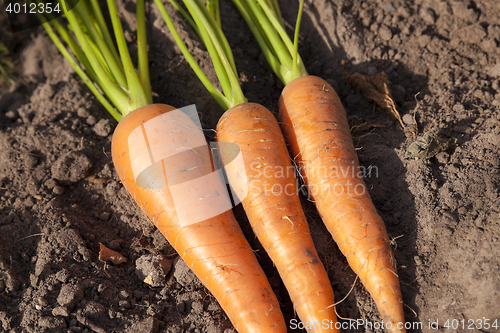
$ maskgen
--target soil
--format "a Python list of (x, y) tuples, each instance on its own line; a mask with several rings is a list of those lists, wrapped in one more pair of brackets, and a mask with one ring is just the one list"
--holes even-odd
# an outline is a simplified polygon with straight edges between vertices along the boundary
[[(500, 332), (500, 199), (499, 195), (500, 175), (500, 5), (492, 0), (401, 0), (364, 2), (357, 0), (306, 1), (299, 48), (309, 73), (323, 77), (336, 89), (347, 111), (361, 164), (373, 171), (365, 177), (371, 195), (393, 241), (408, 323), (415, 327), (409, 332)], [(136, 205), (120, 183), (111, 161), (110, 144), (116, 122), (102, 107), (61, 56), (41, 28), (10, 34), (1, 19), (1, 39), (10, 49), (19, 78), (13, 86), (0, 85), (0, 332), (235, 332), (230, 322), (215, 300)], [(209, 140), (223, 110), (213, 101), (180, 54), (154, 5), (148, 6), (149, 54), (155, 102), (181, 106), (196, 104)], [(347, 318), (381, 323), (375, 305), (350, 268), (321, 221), (312, 203), (304, 197), (303, 203), (320, 256), (329, 274), (337, 300), (343, 300), (336, 308), (342, 322), (349, 323)], [(457, 138), (457, 148), (427, 159), (405, 160), (405, 151), (416, 138), (404, 133), (396, 120), (383, 113), (348, 84), (341, 71), (341, 59), (347, 59), (346, 72), (373, 75), (383, 71), (388, 75), (399, 112), (417, 120), (418, 136), (429, 131), (444, 139)], [(276, 79), (232, 3), (223, 0), (221, 7), (225, 31), (233, 49), (243, 88), (249, 100), (263, 104), (275, 113), (282, 84)], [(249, 229), (241, 204), (234, 210), (279, 299), (287, 321), (296, 319), (291, 302), (273, 265)], [(134, 3), (118, 2), (129, 42), (135, 41)], [(118, 265), (99, 260), (100, 243), (124, 256), (128, 261)], [(203, 47), (195, 40), (188, 44), (202, 66), (210, 71), (210, 62)], [(289, 27), (294, 25), (298, 3), (282, 1), (283, 16)], [(376, 327), (350, 326), (342, 332), (382, 332)], [(196, 38), (178, 17), (174, 18), (183, 36)], [(290, 332), (301, 332), (290, 324)]]

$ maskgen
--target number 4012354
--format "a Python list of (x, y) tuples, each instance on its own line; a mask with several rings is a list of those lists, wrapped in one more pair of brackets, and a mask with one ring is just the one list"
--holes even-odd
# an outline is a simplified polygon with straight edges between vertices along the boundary
[(22, 13), (31, 14), (41, 14), (60, 13), (61, 10), (57, 2), (53, 8), (52, 3), (48, 2), (49, 3), (31, 3), (27, 4), (27, 3), (22, 4), (16, 3), (9, 3), (6, 8), (6, 12), (10, 14), (18, 14)]
[(465, 329), (467, 330), (472, 329), (487, 330), (491, 328), (495, 329), (499, 329), (498, 319), (492, 320), (485, 318), (480, 319), (467, 319), (469, 320), (464, 319), (460, 320), (456, 319), (449, 319), (444, 323), (443, 327), (447, 329), (451, 329), (455, 330), (460, 328), (461, 329)]

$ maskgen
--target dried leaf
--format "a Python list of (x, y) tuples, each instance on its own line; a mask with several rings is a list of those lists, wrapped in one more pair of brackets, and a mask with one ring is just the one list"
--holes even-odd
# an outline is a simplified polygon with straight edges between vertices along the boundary
[(342, 72), (350, 84), (361, 92), (366, 99), (376, 102), (383, 110), (387, 112), (400, 122), (400, 124), (403, 129), (405, 128), (404, 124), (398, 111), (390, 90), (390, 82), (386, 74), (382, 72), (373, 77), (371, 76), (366, 76), (359, 73), (355, 73), (351, 75), (347, 74), (344, 69), (345, 61), (344, 59), (342, 62)]
[(439, 153), (456, 147), (457, 138), (452, 138), (448, 140), (442, 139), (438, 137), (432, 132), (427, 132), (423, 134), (424, 135), (411, 144), (405, 154), (405, 159), (410, 160), (422, 158), (431, 158)]
[(101, 243), (100, 244), (99, 260), (106, 261), (111, 261), (113, 264), (118, 265), (127, 261), (127, 258), (126, 258), (121, 254), (106, 247)]
[(357, 126), (353, 126), (351, 129), (351, 133), (354, 134), (358, 133), (359, 132), (363, 132), (371, 130), (373, 128), (380, 128), (385, 127), (385, 125), (377, 123), (369, 124), (365, 123)]

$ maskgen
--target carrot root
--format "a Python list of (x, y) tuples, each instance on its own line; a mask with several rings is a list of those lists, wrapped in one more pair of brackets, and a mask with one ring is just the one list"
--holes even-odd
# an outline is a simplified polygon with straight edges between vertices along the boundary
[[(138, 204), (219, 302), (238, 332), (286, 332), (286, 326), (276, 298), (264, 273), (233, 215), (232, 210), (225, 210), (224, 202), (216, 192), (220, 188), (225, 188), (225, 184), (219, 184), (216, 177), (203, 178), (214, 171), (209, 150), (201, 130), (194, 128), (190, 117), (177, 114), (174, 107), (156, 104), (137, 109), (120, 122), (115, 131), (112, 144), (113, 161), (121, 181)], [(197, 197), (196, 204), (181, 201), (194, 198), (187, 195), (177, 201), (169, 187), (170, 183), (180, 184), (184, 181), (198, 180), (197, 189), (184, 189)], [(176, 126), (152, 127), (146, 131), (151, 122), (168, 113), (176, 116), (169, 119)], [(162, 141), (159, 146), (155, 146), (153, 130), (164, 131), (160, 136), (174, 131), (169, 141)], [(169, 146), (171, 155), (164, 157), (156, 151)], [(141, 152), (136, 140), (143, 140), (146, 144), (145, 151)], [(199, 212), (193, 215), (181, 217), (183, 212), (190, 209)], [(143, 138), (136, 134), (130, 142), (131, 133), (145, 133)], [(182, 152), (182, 158), (175, 158), (174, 152)], [(139, 182), (143, 170), (146, 170), (146, 177)], [(148, 160), (135, 160), (136, 156), (141, 156)], [(206, 148), (194, 149), (198, 144)]]
[(358, 172), (359, 164), (351, 136), (346, 114), (338, 97), (332, 87), (323, 79), (313, 76), (304, 76), (291, 81), (283, 90), (280, 100), (280, 120), (282, 129), (291, 153), (295, 158), (311, 196), (316, 204), (319, 214), (355, 273), (359, 275), (360, 280), (373, 298), (384, 321), (391, 324), (390, 332), (405, 332), (403, 306), (396, 265), (384, 223), (378, 214), (372, 202), (362, 178)]
[[(337, 320), (335, 312), (333, 291), (327, 274), (319, 258), (309, 231), (309, 227), (300, 202), (295, 174), (278, 122), (269, 110), (259, 104), (243, 103), (230, 109), (222, 117), (217, 126), (217, 140), (221, 148), (221, 156), (226, 168), (229, 181), (236, 194), (244, 194), (239, 197), (245, 210), (253, 230), (278, 270), (293, 303), (294, 309), (304, 325), (315, 326), (308, 332), (339, 332), (335, 327)], [(227, 165), (233, 161), (235, 153), (231, 150), (224, 150), (226, 142), (240, 147), (243, 163)]]

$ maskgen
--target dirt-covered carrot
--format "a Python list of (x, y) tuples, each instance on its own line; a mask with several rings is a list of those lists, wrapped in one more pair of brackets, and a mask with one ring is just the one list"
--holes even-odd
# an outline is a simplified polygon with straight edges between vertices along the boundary
[[(219, 174), (215, 172), (210, 153), (203, 133), (184, 112), (164, 105), (150, 105), (132, 112), (120, 122), (114, 133), (112, 149), (113, 161), (122, 182), (139, 205), (215, 297), (239, 332), (285, 332), (281, 327), (283, 320), (279, 306), (267, 279), (233, 215), (225, 184)], [(155, 163), (137, 177), (134, 173), (145, 162), (133, 159), (137, 155), (147, 158), (150, 153)]]
[(279, 104), (279, 115), (281, 127), (291, 154), (295, 160), (322, 219), (351, 266), (373, 298), (386, 325), (387, 330), (393, 332), (404, 332), (404, 320), (403, 305), (396, 265), (384, 223), (378, 214), (367, 191), (366, 186), (358, 171), (359, 164), (350, 133), (346, 114), (338, 97), (333, 88), (324, 80), (318, 77), (308, 75), (297, 50), (298, 30), (303, 4), (302, 0), (293, 43), (287, 35), (280, 19), (279, 8), (275, 0), (232, 0), (240, 10), (259, 43), (272, 68), (285, 85)]
[[(236, 194), (244, 193), (240, 198), (253, 230), (275, 265), (291, 298), (295, 311), (305, 326), (313, 327), (309, 332), (337, 332), (333, 291), (327, 273), (319, 258), (309, 231), (309, 227), (300, 202), (294, 169), (280, 128), (274, 116), (265, 108), (257, 104), (244, 104), (232, 108), (223, 115), (217, 126), (217, 140), (222, 143), (229, 142), (237, 144), (241, 149), (245, 165), (231, 164), (233, 152), (230, 145), (225, 152), (225, 146), (221, 145), (221, 155), (227, 170), (229, 181)], [(241, 167), (245, 168), (245, 173), (241, 173)]]
[[(327, 274), (317, 254), (299, 198), (294, 170), (284, 139), (277, 121), (270, 111), (258, 104), (248, 103), (241, 92), (231, 54), (217, 20), (198, 1), (186, 0), (184, 2), (191, 13), (203, 40), (214, 61), (214, 66), (225, 92), (233, 94), (233, 99), (224, 99), (218, 93), (213, 96), (230, 103), (219, 103), (227, 110), (219, 121), (216, 129), (220, 155), (226, 168), (229, 182), (236, 195), (242, 203), (253, 230), (275, 265), (289, 293), (296, 312), (303, 323), (314, 326), (313, 332), (337, 332), (333, 291)], [(236, 162), (234, 157), (239, 154), (243, 157), (241, 163)], [(191, 64), (195, 63), (188, 52), (184, 51)], [(195, 65), (194, 68), (198, 74), (202, 71)], [(209, 85), (209, 91), (217, 91), (214, 87)], [(169, 19), (165, 11), (167, 24)], [(181, 49), (186, 50), (180, 42)], [(224, 85), (230, 81), (229, 87)], [(176, 35), (175, 29), (171, 31)], [(163, 12), (163, 7), (158, 4)], [(204, 13), (201, 17), (198, 13)]]
[[(215, 171), (211, 153), (202, 131), (187, 114), (171, 106), (152, 103), (145, 38), (144, 0), (137, 0), (139, 66), (137, 75), (131, 61), (114, 0), (108, 0), (108, 6), (118, 49), (117, 53), (96, 0), (82, 0), (69, 12), (62, 2), (71, 29), (76, 35), (78, 43), (57, 19), (43, 24), (49, 36), (88, 86), (119, 123), (113, 135), (112, 148), (113, 163), (123, 184), (138, 204), (219, 302), (239, 332), (258, 332), (281, 333), (286, 332), (285, 323), (276, 298), (263, 271), (232, 213), (230, 200), (226, 192), (226, 185), (219, 173)], [(69, 53), (59, 36), (66, 42), (76, 56), (76, 61)]]

